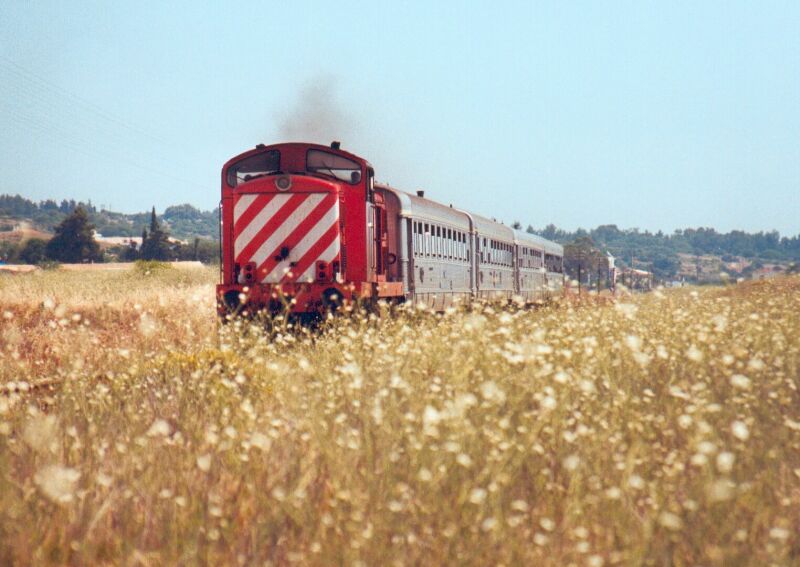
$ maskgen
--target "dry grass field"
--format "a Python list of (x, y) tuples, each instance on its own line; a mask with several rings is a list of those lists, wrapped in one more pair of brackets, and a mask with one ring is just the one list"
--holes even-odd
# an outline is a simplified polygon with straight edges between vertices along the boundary
[(669, 290), (605, 304), (556, 304), (533, 311), (485, 306), (441, 315), (409, 310), (395, 317), (340, 318), (316, 334), (280, 332), (268, 337), (259, 327), (236, 323), (217, 329), (213, 302), (214, 271), (44, 272), (0, 280), (0, 565), (586, 565), (800, 565), (800, 278), (788, 278), (731, 287)]

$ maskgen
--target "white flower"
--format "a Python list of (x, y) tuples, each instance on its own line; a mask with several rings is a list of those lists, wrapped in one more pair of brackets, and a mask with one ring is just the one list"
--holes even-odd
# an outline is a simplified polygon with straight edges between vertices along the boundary
[(543, 410), (548, 411), (555, 409), (557, 407), (557, 403), (555, 399), (550, 396), (546, 396), (540, 401), (540, 406)]
[(728, 452), (722, 452), (717, 455), (716, 461), (716, 465), (719, 472), (724, 473), (728, 473), (732, 470), (735, 459), (735, 454)]
[(506, 398), (505, 394), (494, 381), (487, 381), (482, 384), (480, 388), (482, 397), (486, 400), (500, 404), (504, 402)]
[(687, 351), (686, 356), (691, 360), (695, 362), (701, 362), (703, 359), (703, 354), (695, 345), (691, 345)]
[(487, 491), (482, 488), (475, 488), (470, 491), (469, 497), (469, 501), (473, 504), (481, 504), (485, 499), (487, 495)]
[(683, 523), (680, 517), (668, 511), (663, 511), (659, 516), (658, 520), (660, 525), (665, 528), (672, 531), (676, 531), (682, 529)]
[(713, 502), (719, 502), (726, 501), (732, 498), (734, 493), (735, 485), (730, 479), (718, 479), (712, 483), (708, 488), (708, 497)]
[(34, 477), (34, 482), (44, 495), (45, 497), (58, 504), (66, 504), (73, 501), (77, 483), (81, 475), (77, 470), (57, 465), (47, 465), (36, 473)]
[(628, 335), (625, 339), (625, 343), (628, 348), (636, 352), (640, 351), (642, 344), (642, 340), (638, 336), (634, 335)]
[(750, 388), (751, 382), (749, 378), (741, 374), (735, 374), (730, 378), (730, 382), (732, 386), (739, 389), (746, 390)]
[(147, 432), (147, 436), (151, 437), (162, 436), (169, 436), (171, 432), (171, 428), (170, 424), (166, 421), (162, 419), (157, 419), (151, 425)]
[(738, 439), (745, 441), (749, 438), (750, 432), (746, 424), (743, 421), (737, 420), (731, 424), (731, 431), (734, 436)]
[(576, 470), (580, 463), (580, 456), (573, 454), (571, 454), (564, 459), (562, 464), (566, 470), (571, 471)]
[(644, 488), (645, 484), (644, 480), (639, 475), (633, 474), (629, 478), (627, 483), (629, 487), (638, 490)]
[(441, 413), (437, 409), (430, 405), (427, 405), (424, 410), (423, 415), (423, 423), (426, 427), (435, 426), (440, 422), (442, 418)]
[(271, 440), (267, 436), (262, 433), (258, 432), (253, 432), (250, 437), (250, 442), (251, 446), (263, 451), (268, 451), (271, 445)]
[(205, 455), (197, 456), (196, 463), (199, 469), (204, 472), (209, 472), (211, 465), (211, 454), (203, 454)]
[(36, 452), (44, 452), (49, 451), (54, 452), (57, 447), (57, 421), (55, 416), (39, 414), (26, 423), (22, 436), (23, 440)]
[(783, 541), (787, 540), (789, 538), (790, 534), (789, 530), (779, 527), (774, 527), (770, 530), (769, 534), (771, 538), (776, 539)]

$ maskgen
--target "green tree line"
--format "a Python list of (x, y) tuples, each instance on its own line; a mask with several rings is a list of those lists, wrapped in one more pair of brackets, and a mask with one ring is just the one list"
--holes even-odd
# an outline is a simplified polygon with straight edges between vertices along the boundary
[[(138, 236), (141, 227), (149, 222), (150, 212), (127, 214), (98, 209), (91, 201), (85, 203), (80, 201), (64, 200), (57, 202), (53, 200), (33, 201), (17, 195), (0, 194), (0, 231), (9, 230), (13, 226), (11, 222), (2, 218), (29, 220), (35, 228), (50, 232), (70, 214), (78, 208), (84, 209), (96, 231), (106, 236)], [(167, 226), (172, 234), (177, 238), (186, 239), (196, 238), (218, 240), (218, 210), (202, 211), (188, 204), (169, 206), (159, 217), (159, 221)]]
[(91, 222), (88, 211), (81, 206), (77, 207), (54, 228), (54, 236), (49, 240), (33, 238), (17, 243), (10, 241), (0, 241), (0, 260), (13, 263), (40, 264), (51, 262), (66, 263), (149, 260), (165, 261), (180, 260), (194, 260), (212, 264), (218, 261), (218, 243), (207, 239), (195, 238), (189, 245), (170, 239), (169, 232), (160, 224), (154, 208), (151, 213), (149, 227), (142, 230), (142, 242), (140, 246), (114, 246), (103, 252), (94, 237), (95, 227)]

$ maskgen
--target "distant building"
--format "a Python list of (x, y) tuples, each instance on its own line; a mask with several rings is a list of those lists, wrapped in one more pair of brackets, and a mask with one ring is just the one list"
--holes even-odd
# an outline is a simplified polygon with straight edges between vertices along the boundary
[(630, 289), (637, 290), (649, 290), (653, 288), (654, 277), (653, 273), (648, 271), (632, 268), (622, 268), (620, 270), (618, 280), (625, 286)]
[[(99, 243), (111, 246), (130, 246), (138, 250), (141, 246), (142, 242), (142, 238), (138, 236), (131, 237), (127, 236), (103, 236), (102, 234), (95, 231), (94, 236), (95, 240)], [(187, 241), (171, 237), (168, 237), (168, 242), (186, 245)]]
[(612, 289), (616, 289), (617, 273), (617, 269), (615, 263), (615, 258), (610, 252), (606, 252), (608, 271), (608, 279), (609, 285)]

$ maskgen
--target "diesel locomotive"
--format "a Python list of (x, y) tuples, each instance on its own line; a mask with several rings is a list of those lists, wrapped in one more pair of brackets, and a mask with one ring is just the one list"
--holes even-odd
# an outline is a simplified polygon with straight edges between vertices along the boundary
[(310, 143), (286, 143), (258, 146), (229, 160), (222, 169), (220, 210), (221, 282), (216, 288), (220, 315), (233, 312), (279, 314), (311, 317), (356, 301), (380, 301), (421, 303), (440, 311), (456, 303), (478, 299), (538, 301), (559, 293), (563, 284), (563, 248), (558, 244), (470, 212), (426, 198), (423, 192), (410, 193), (376, 182), (373, 167), (364, 159), (341, 149), (337, 141), (328, 146)]

